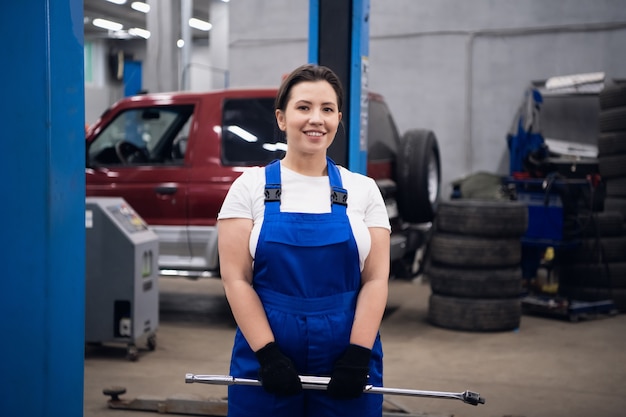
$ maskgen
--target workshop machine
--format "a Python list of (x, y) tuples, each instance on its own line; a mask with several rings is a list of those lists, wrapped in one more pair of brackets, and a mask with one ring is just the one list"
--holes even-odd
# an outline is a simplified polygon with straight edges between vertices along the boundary
[(127, 358), (134, 361), (138, 358), (137, 341), (145, 341), (150, 350), (156, 349), (156, 332), (159, 322), (158, 268), (157, 263), (159, 251), (157, 236), (122, 198), (112, 197), (87, 197), (86, 202), (86, 288), (85, 339), (86, 343), (104, 343), (108, 342), (123, 343), (127, 345)]
[(522, 271), (527, 291), (521, 303), (525, 311), (565, 317), (573, 321), (581, 316), (600, 313), (612, 313), (616, 310), (612, 301), (582, 302), (533, 291), (530, 281), (541, 266), (547, 266), (550, 273), (554, 260), (554, 254), (573, 248), (580, 243), (575, 233), (564, 233), (582, 214), (601, 210), (604, 196), (604, 185), (599, 174), (596, 143), (598, 120), (598, 94), (604, 87), (604, 72), (555, 77), (544, 81), (532, 82), (526, 92), (507, 137), (510, 162), (510, 175), (506, 180), (507, 184), (514, 189), (515, 198), (528, 206), (528, 228), (522, 239)]

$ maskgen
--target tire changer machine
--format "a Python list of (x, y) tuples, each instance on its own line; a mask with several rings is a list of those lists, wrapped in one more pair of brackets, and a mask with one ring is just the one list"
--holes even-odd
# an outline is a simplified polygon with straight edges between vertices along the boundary
[[(518, 111), (511, 129), (507, 135), (510, 161), (510, 176), (504, 180), (518, 200), (528, 205), (528, 228), (522, 239), (522, 272), (525, 285), (522, 301), (522, 309), (527, 312), (564, 318), (575, 321), (580, 317), (592, 316), (596, 314), (614, 314), (616, 310), (612, 300), (590, 301), (574, 300), (555, 291), (544, 291), (533, 288), (532, 282), (540, 268), (546, 268), (548, 275), (548, 281), (552, 281), (552, 271), (559, 261), (559, 254), (572, 249), (581, 243), (576, 232), (576, 223), (572, 226), (571, 221), (584, 214), (590, 216), (603, 205), (604, 185), (598, 172), (597, 152), (582, 144), (546, 140), (542, 134), (540, 116), (545, 96), (565, 97), (569, 94), (580, 95), (596, 95), (604, 86), (604, 73), (575, 76), (555, 77), (543, 82), (535, 82), (527, 89), (523, 102)], [(566, 153), (560, 154), (552, 148), (562, 148)]]

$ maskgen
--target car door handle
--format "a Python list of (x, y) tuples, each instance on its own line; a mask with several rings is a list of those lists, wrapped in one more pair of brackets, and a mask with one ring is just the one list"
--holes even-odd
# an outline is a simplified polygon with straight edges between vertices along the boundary
[(169, 186), (159, 186), (155, 187), (155, 191), (157, 194), (170, 195), (171, 195), (176, 193), (178, 188), (175, 186), (167, 185)]

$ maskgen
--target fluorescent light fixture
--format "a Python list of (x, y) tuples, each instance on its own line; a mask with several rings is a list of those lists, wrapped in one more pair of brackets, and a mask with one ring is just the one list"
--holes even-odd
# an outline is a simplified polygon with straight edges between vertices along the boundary
[(263, 143), (262, 148), (266, 150), (271, 152), (282, 151), (287, 151), (287, 144), (282, 142), (278, 142), (274, 143)]
[(227, 3), (231, 0), (222, 0), (222, 2)]
[(150, 11), (150, 5), (144, 2), (140, 2), (136, 1), (132, 3), (131, 4), (131, 8), (140, 12), (147, 13)]
[(143, 37), (141, 38), (148, 39), (150, 36), (150, 31), (140, 28), (132, 28), (128, 30), (128, 33), (134, 36)]
[(92, 21), (93, 25), (101, 28), (110, 30), (114, 31), (118, 31), (122, 29), (123, 25), (117, 22), (112, 21), (104, 19), (97, 18)]
[(212, 28), (212, 24), (206, 21), (201, 20), (196, 18), (193, 18), (189, 19), (189, 26), (190, 26), (199, 30), (206, 31), (208, 31)]
[(229, 125), (231, 126), (227, 126), (227, 130), (232, 133), (238, 136), (247, 142), (253, 143), (257, 141), (258, 140), (257, 136), (256, 136), (244, 129), (238, 126), (234, 125)]
[(106, 0), (108, 1), (115, 4), (122, 5), (126, 3), (128, 1), (126, 0)]

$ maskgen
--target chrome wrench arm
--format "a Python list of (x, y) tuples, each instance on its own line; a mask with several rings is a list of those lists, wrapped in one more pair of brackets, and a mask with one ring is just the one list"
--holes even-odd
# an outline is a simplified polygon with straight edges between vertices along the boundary
[[(484, 404), (486, 400), (477, 393), (469, 391), (465, 391), (460, 393), (433, 391), (393, 388), (377, 387), (367, 384), (364, 388), (364, 393), (410, 396), (452, 399), (457, 399), (472, 405)], [(215, 385), (238, 385), (261, 386), (261, 381), (254, 379), (240, 378), (224, 375), (199, 375), (188, 373), (185, 378), (185, 383), (201, 383)], [(304, 389), (321, 390), (326, 390), (330, 378), (326, 377), (304, 376), (300, 376), (301, 381)]]

